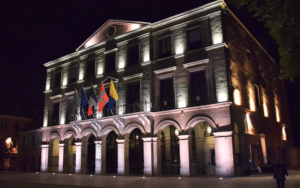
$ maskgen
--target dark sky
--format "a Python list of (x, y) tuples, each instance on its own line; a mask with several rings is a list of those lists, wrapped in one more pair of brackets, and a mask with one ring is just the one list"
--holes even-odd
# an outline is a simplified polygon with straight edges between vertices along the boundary
[[(73, 52), (78, 47), (104, 23), (109, 19), (130, 20), (135, 21), (154, 22), (197, 7), (212, 1), (207, 0), (197, 1), (158, 1), (154, 0), (150, 1), (113, 1), (91, 0), (87, 1), (65, 0), (53, 0), (49, 1), (45, 0), (31, 1), (24, 0), (20, 1), (9, 0), (0, 2), (0, 32), (1, 36), (0, 47), (1, 60), (0, 77), (1, 82), (0, 93), (0, 113), (11, 113), (15, 108), (16, 103), (21, 105), (21, 111), (25, 112), (30, 115), (34, 115), (34, 108), (38, 107), (40, 114), (43, 114), (44, 95), (46, 76), (46, 69), (43, 64)], [(231, 9), (242, 22), (265, 48), (268, 50), (273, 58), (278, 61), (277, 51), (275, 43), (268, 34), (262, 23), (257, 22), (255, 18), (244, 9), (237, 10), (231, 5), (227, 3)]]

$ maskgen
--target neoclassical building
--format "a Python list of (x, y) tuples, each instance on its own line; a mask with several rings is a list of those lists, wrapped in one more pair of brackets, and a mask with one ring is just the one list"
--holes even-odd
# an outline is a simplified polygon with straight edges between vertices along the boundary
[[(184, 177), (196, 174), (214, 174), (218, 176), (230, 177), (245, 174), (254, 167), (266, 164), (272, 164), (275, 157), (281, 157), (281, 150), (286, 142), (286, 115), (283, 85), (279, 79), (279, 66), (229, 9), (223, 1), (218, 0), (205, 5), (153, 23), (116, 20), (108, 20), (72, 53), (44, 64), (47, 70), (45, 97), (44, 119), (42, 131), (41, 162), (41, 171), (48, 172), (86, 173), (127, 175), (132, 174), (143, 174), (151, 176), (158, 176), (164, 174), (179, 174)], [(83, 87), (88, 97), (92, 84), (99, 100), (100, 85), (102, 81), (108, 94), (111, 79), (115, 86), (119, 97), (113, 111), (107, 113), (106, 106), (100, 114), (96, 106), (91, 117), (77, 115), (77, 121), (70, 120), (70, 113), (74, 95), (74, 87), (79, 91)], [(88, 108), (84, 108), (85, 114)]]

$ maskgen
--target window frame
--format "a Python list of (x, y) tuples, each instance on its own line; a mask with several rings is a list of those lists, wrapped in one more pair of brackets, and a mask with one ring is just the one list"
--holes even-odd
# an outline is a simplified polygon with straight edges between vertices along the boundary
[[(126, 82), (126, 105), (127, 107), (125, 112), (128, 113), (135, 113), (135, 112), (131, 112), (127, 109), (130, 107), (128, 106), (132, 104), (129, 103), (129, 87), (134, 85), (138, 85), (139, 87), (139, 99), (138, 103), (141, 103), (141, 79), (139, 78), (135, 79), (133, 79), (129, 81)], [(140, 109), (136, 111), (137, 112), (138, 112), (142, 109), (140, 107)]]
[[(128, 45), (127, 50), (127, 66), (132, 66), (136, 65), (140, 63), (140, 54), (141, 50), (140, 45), (139, 43), (134, 43), (136, 44)], [(136, 47), (134, 46), (139, 46), (137, 47), (138, 49), (138, 62), (134, 64), (130, 64), (129, 61), (130, 63), (130, 55), (129, 57), (130, 52), (129, 54), (130, 49), (132, 49)]]
[[(109, 72), (116, 71), (117, 65), (117, 50), (113, 50), (113, 51), (106, 52), (105, 55), (105, 73)], [(108, 67), (107, 56), (111, 55), (112, 54), (114, 53), (115, 57), (115, 61), (114, 68), (113, 70), (109, 70), (108, 72)]]
[[(204, 26), (200, 25), (198, 26), (197, 26), (189, 28), (186, 29), (186, 46), (187, 52), (188, 52), (201, 49), (204, 48), (204, 42), (203, 38), (204, 34), (203, 31), (203, 27)], [(190, 32), (194, 30), (196, 30), (199, 29), (201, 30), (201, 47), (196, 49), (191, 50), (190, 48), (189, 33)]]
[[(71, 84), (76, 83), (78, 79), (78, 67), (76, 64), (75, 66), (71, 66), (69, 69), (68, 78), (68, 83)], [(70, 73), (71, 71), (70, 70), (75, 68), (76, 69), (75, 74), (75, 81), (73, 82), (71, 82)]]
[[(158, 38), (158, 59), (168, 58), (169, 57), (173, 56), (174, 53), (173, 52), (172, 34), (169, 34)], [(170, 37), (170, 55), (166, 55), (164, 57), (161, 52), (162, 48), (161, 47), (161, 42), (163, 41), (167, 41)], [(167, 44), (166, 47), (167, 49)]]
[(258, 85), (254, 84), (254, 90), (255, 98), (256, 108), (261, 108), (261, 96), (260, 87)]
[[(86, 60), (85, 65), (86, 63), (85, 74), (85, 78), (91, 78), (95, 76), (96, 74), (96, 60), (93, 58), (89, 58), (91, 59)], [(90, 74), (92, 75), (88, 75), (88, 67), (91, 68), (88, 66), (94, 67), (93, 69), (93, 73)], [(91, 65), (89, 64), (93, 64), (93, 66)]]
[[(53, 86), (52, 84), (53, 89), (54, 89), (58, 88), (62, 86), (62, 72), (60, 69), (59, 71), (55, 71), (53, 77), (54, 77), (53, 82)], [(56, 86), (56, 82), (58, 81), (56, 81), (58, 73), (60, 73), (60, 81), (59, 86)]]

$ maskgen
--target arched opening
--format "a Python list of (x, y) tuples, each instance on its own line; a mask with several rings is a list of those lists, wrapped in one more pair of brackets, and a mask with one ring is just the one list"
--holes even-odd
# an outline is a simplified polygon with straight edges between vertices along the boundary
[(68, 152), (67, 161), (68, 159), (67, 164), (67, 171), (73, 173), (75, 173), (76, 156), (76, 150), (75, 139), (73, 136), (69, 139), (68, 140)]
[(162, 131), (160, 135), (161, 139), (161, 156), (162, 174), (179, 174), (180, 172), (180, 161), (179, 144), (179, 140), (178, 136), (179, 132), (174, 126), (166, 126)]
[(95, 141), (94, 143), (95, 139), (96, 141), (95, 136), (91, 135), (88, 140), (87, 147), (87, 173), (95, 173)]
[(117, 134), (113, 131), (112, 131), (107, 135), (106, 142), (106, 173), (117, 173), (118, 157), (118, 147), (116, 139), (117, 139)]
[(214, 138), (211, 132), (212, 130), (211, 126), (209, 123), (205, 122), (198, 122), (194, 127), (191, 132), (191, 156), (191, 173), (194, 174), (215, 174), (215, 149)]
[(129, 139), (129, 173), (132, 174), (143, 174), (144, 162), (144, 157), (143, 152), (144, 154), (143, 147), (143, 142), (141, 137), (142, 135), (141, 131), (137, 128), (130, 133)]
[(49, 155), (50, 153), (49, 168), (50, 166), (49, 171), (52, 172), (58, 172), (59, 156), (59, 141), (56, 137), (54, 140), (50, 142), (50, 151)]

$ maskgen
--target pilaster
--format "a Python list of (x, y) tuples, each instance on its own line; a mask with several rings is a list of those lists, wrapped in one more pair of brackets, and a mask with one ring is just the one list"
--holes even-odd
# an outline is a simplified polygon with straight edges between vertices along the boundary
[(190, 152), (190, 143), (189, 145), (190, 140), (190, 138), (189, 140), (190, 135), (178, 135), (179, 139), (180, 161), (180, 175), (183, 176), (190, 176), (191, 174), (191, 168), (190, 157), (191, 159)]
[(233, 150), (232, 135), (232, 131), (228, 131), (224, 132), (217, 132), (213, 133), (215, 142), (215, 150), (216, 170), (216, 176), (218, 177), (222, 176), (225, 177), (233, 177), (234, 175), (234, 167)]
[(118, 145), (118, 174), (121, 175), (128, 175), (129, 173), (129, 141), (125, 139), (117, 139)]
[(143, 146), (144, 152), (144, 174), (150, 176), (154, 175), (153, 174), (153, 163), (152, 158), (153, 158), (152, 141), (152, 137), (147, 137), (149, 138), (142, 138), (144, 147)]
[(48, 162), (49, 148), (49, 144), (44, 144), (40, 146), (42, 147), (41, 157), (41, 171), (43, 172), (47, 172), (48, 170)]
[(82, 147), (82, 142), (77, 142), (75, 143), (76, 147), (76, 160), (75, 169), (75, 173), (81, 173), (81, 165), (82, 167), (81, 163), (81, 159)]
[(64, 160), (64, 145), (66, 144), (59, 144), (59, 161), (58, 172), (63, 172)]

